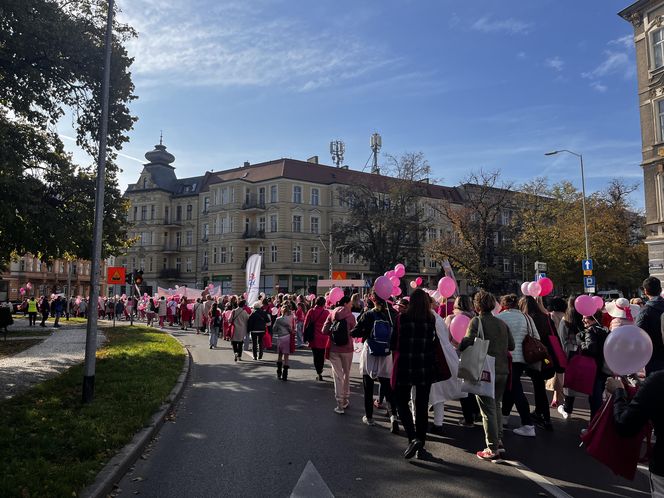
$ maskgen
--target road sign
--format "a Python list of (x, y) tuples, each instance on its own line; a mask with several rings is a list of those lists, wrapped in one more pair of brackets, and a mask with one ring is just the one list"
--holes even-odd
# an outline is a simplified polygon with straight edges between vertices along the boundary
[(583, 270), (584, 277), (585, 276), (591, 276), (593, 274), (593, 270)]
[(584, 278), (584, 288), (588, 289), (589, 288), (594, 288), (596, 284), (596, 281), (594, 276), (587, 276), (585, 277)]
[(125, 267), (107, 267), (107, 285), (125, 285)]
[(546, 277), (547, 275), (547, 274), (543, 272), (539, 272), (541, 273), (536, 274), (536, 280), (539, 280)]
[(540, 272), (546, 272), (547, 270), (547, 263), (538, 261), (536, 261), (535, 264), (535, 271)]
[(347, 272), (343, 271), (333, 271), (332, 274), (332, 280), (345, 280), (347, 277)]
[(582, 263), (582, 269), (592, 271), (593, 269), (593, 260), (591, 259), (584, 259)]

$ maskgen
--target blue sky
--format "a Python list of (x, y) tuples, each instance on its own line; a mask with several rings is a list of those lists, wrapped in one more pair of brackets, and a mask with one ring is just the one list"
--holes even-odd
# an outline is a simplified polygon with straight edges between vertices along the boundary
[[(369, 136), (376, 131), (383, 135), (383, 153), (423, 152), (442, 184), (455, 185), (472, 169), (501, 169), (504, 178), (519, 183), (544, 174), (553, 182), (568, 178), (580, 186), (579, 161), (571, 156), (544, 157), (546, 150), (565, 148), (584, 154), (588, 191), (602, 188), (611, 177), (623, 177), (632, 182), (641, 182), (639, 120), (631, 24), (616, 16), (631, 1), (601, 0), (477, 0), (471, 1), (431, 0), (258, 0), (232, 1), (116, 0), (123, 20), (135, 26), (140, 36), (128, 46), (135, 59), (133, 73), (138, 99), (131, 108), (139, 118), (120, 159), (122, 188), (137, 179), (144, 153), (153, 147), (163, 129), (165, 146), (176, 156), (176, 173), (181, 177), (284, 157), (304, 160), (314, 154), (330, 165), (329, 140), (340, 139), (346, 143), (345, 163), (353, 169), (362, 169), (370, 155)], [(633, 197), (636, 207), (643, 207), (642, 188)]]

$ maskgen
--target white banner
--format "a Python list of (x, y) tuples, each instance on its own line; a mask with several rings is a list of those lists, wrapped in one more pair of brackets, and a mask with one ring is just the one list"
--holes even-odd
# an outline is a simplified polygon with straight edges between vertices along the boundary
[(247, 298), (247, 304), (251, 305), (253, 303), (258, 299), (261, 267), (261, 262), (262, 262), (260, 254), (253, 254), (248, 258), (246, 268), (246, 280), (247, 284), (246, 288)]

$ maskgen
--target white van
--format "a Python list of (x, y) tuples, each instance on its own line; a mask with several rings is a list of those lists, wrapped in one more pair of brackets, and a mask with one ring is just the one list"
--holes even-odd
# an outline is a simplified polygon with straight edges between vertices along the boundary
[(597, 292), (597, 295), (602, 297), (605, 301), (613, 301), (616, 299), (624, 297), (622, 292), (616, 289), (611, 289), (613, 290), (606, 290)]

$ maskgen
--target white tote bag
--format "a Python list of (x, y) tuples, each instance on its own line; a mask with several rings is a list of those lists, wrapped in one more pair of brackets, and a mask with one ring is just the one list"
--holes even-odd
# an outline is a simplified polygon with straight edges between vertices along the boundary
[(462, 351), (458, 371), (458, 377), (471, 382), (475, 382), (479, 381), (484, 367), (485, 359), (487, 355), (490, 341), (484, 339), (482, 323), (478, 315), (478, 335), (475, 339), (473, 344)]
[(486, 354), (480, 380), (475, 382), (464, 380), (461, 386), (462, 392), (472, 393), (477, 395), (491, 398), (495, 398), (495, 357)]

